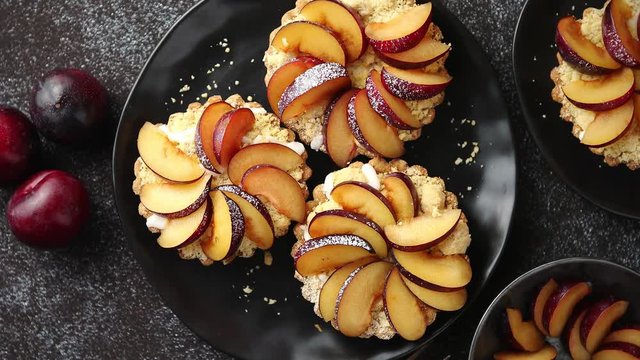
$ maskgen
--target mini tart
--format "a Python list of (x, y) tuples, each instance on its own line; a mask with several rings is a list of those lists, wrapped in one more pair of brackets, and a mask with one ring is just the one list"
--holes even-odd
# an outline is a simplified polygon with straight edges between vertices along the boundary
[[(241, 149), (257, 144), (272, 143), (288, 147), (302, 158), (301, 165), (285, 171), (299, 188), (305, 200), (309, 193), (306, 183), (313, 171), (306, 164), (307, 154), (302, 144), (294, 141), (296, 135), (290, 130), (280, 127), (279, 119), (273, 114), (267, 112), (258, 102), (245, 102), (241, 96), (236, 94), (224, 100), (234, 109), (249, 109), (255, 117), (254, 125), (242, 136)], [(208, 106), (224, 101), (220, 96), (212, 96), (203, 104), (197, 102), (190, 104), (185, 112), (175, 113), (170, 116), (167, 124), (159, 124), (153, 125), (162, 131), (173, 145), (176, 151), (197, 163), (197, 167), (203, 168), (195, 142), (198, 123)], [(203, 243), (212, 239), (215, 208), (214, 194), (219, 186), (229, 186), (233, 185), (228, 172), (216, 173), (203, 169), (203, 177), (210, 176), (211, 180), (207, 188), (211, 193), (202, 195), (209, 199), (201, 206), (207, 206), (208, 201), (212, 208), (206, 221), (206, 228), (202, 234), (185, 245), (175, 246), (180, 257), (186, 260), (197, 259), (204, 265), (210, 265), (215, 262), (203, 251)], [(282, 237), (288, 232), (292, 219), (286, 215), (265, 196), (261, 194), (252, 194), (241, 185), (237, 186), (260, 203), (261, 212), (271, 225), (272, 238)], [(134, 165), (135, 180), (132, 185), (133, 192), (139, 197), (147, 185), (162, 184), (178, 184), (158, 175), (143, 161), (142, 157), (138, 157)], [(138, 207), (139, 214), (147, 220), (147, 226), (150, 232), (162, 235), (167, 224), (174, 220), (175, 216), (168, 216), (150, 211), (141, 201)], [(245, 224), (237, 251), (221, 260), (224, 264), (228, 264), (236, 257), (251, 257), (259, 247), (267, 252), (268, 247), (258, 245), (245, 231), (249, 224)], [(238, 206), (231, 206), (231, 213), (238, 210)], [(234, 228), (231, 233), (239, 234)]]
[[(309, 145), (314, 150), (328, 153), (325, 122), (331, 105), (345, 92), (341, 91), (308, 106), (305, 112), (284, 122), (286, 127), (296, 132), (302, 142)], [(402, 14), (412, 10), (418, 6), (414, 0), (339, 0), (340, 3), (358, 16), (363, 29), (372, 22), (381, 23), (387, 22)], [(412, 129), (395, 126), (388, 121), (394, 137), (398, 137), (401, 143), (420, 138), (422, 126), (432, 123), (435, 117), (435, 107), (444, 101), (444, 91), (439, 91), (427, 99), (413, 100), (398, 100), (405, 103), (409, 111), (418, 125)], [(369, 43), (365, 35), (365, 50), (357, 60), (346, 63), (346, 70), (351, 81), (351, 89), (365, 89), (368, 78), (372, 70), (382, 71), (394, 67), (382, 59)], [(307, 55), (303, 53), (285, 52), (271, 45), (267, 50), (263, 59), (266, 69), (265, 84), (268, 86), (273, 74), (284, 65)], [(286, 12), (281, 19), (281, 26), (272, 32), (269, 40), (271, 44), (278, 31), (288, 24), (294, 22), (309, 21), (301, 12), (304, 6), (314, 0), (297, 0), (295, 8)], [(451, 79), (444, 65), (450, 51), (447, 51), (436, 60), (425, 66), (411, 69), (412, 71), (437, 75)], [(370, 158), (376, 157), (395, 158), (400, 156), (387, 156), (358, 140), (356, 133), (352, 141), (356, 144), (351, 159), (360, 154)], [(443, 35), (440, 29), (435, 23), (431, 22), (424, 37), (442, 43)], [(345, 163), (333, 160), (339, 165), (344, 167)], [(375, 109), (375, 101), (369, 100)], [(402, 90), (403, 86), (399, 85), (395, 88)]]
[[(594, 75), (585, 73), (568, 62), (558, 52), (557, 57), (558, 65), (551, 70), (550, 77), (555, 85), (551, 93), (553, 100), (561, 104), (560, 117), (564, 120), (573, 124), (572, 135), (582, 141), (587, 127), (594, 122), (598, 112), (581, 108), (572, 103), (562, 90), (565, 85), (578, 80), (589, 81), (601, 79), (605, 75)], [(631, 171), (640, 168), (640, 131), (638, 111), (636, 109), (634, 117), (623, 133), (610, 142), (600, 146), (588, 146), (589, 150), (595, 154), (603, 156), (606, 164), (612, 167), (625, 164)], [(604, 9), (588, 8), (583, 11), (583, 16), (579, 21), (581, 34), (598, 47), (606, 50), (603, 39), (602, 25), (604, 13)], [(637, 1), (629, 1), (635, 8), (636, 15), (640, 5)], [(622, 66), (619, 72), (626, 67)], [(634, 104), (638, 104), (637, 98)], [(639, 96), (637, 92), (634, 96)]]
[[(454, 311), (460, 309), (466, 301), (466, 285), (457, 284), (455, 289), (432, 286), (425, 290), (419, 280), (415, 283), (411, 275), (416, 269), (415, 264), (400, 271), (402, 267), (396, 257), (402, 253), (406, 256), (423, 255), (430, 259), (456, 259), (468, 272), (469, 280), (471, 275), (468, 257), (465, 255), (471, 239), (465, 215), (458, 210), (457, 198), (453, 193), (446, 191), (444, 181), (435, 177), (429, 177), (426, 169), (419, 166), (408, 166), (404, 160), (387, 161), (375, 157), (366, 164), (355, 162), (344, 168), (328, 175), (325, 183), (317, 186), (313, 191), (313, 200), (308, 202), (309, 213), (306, 224), (299, 224), (293, 229), (297, 240), (292, 250), (296, 266), (295, 278), (302, 282), (302, 296), (314, 304), (314, 312), (345, 335), (366, 338), (374, 336), (381, 339), (389, 339), (398, 334), (408, 340), (415, 340), (423, 335), (426, 327), (435, 321), (438, 310), (434, 306), (446, 311)], [(378, 226), (374, 223), (356, 230), (352, 226), (347, 232), (334, 228), (324, 231), (313, 223), (327, 214), (342, 214), (345, 210), (351, 214), (347, 217), (369, 220), (380, 213), (367, 216), (357, 208), (348, 209), (344, 201), (335, 198), (340, 184), (363, 183), (377, 190), (393, 204), (393, 209), (398, 203), (391, 198), (402, 198), (390, 194), (394, 191), (387, 187), (385, 178), (399, 175), (411, 182), (415, 189), (414, 196), (415, 211), (413, 220), (426, 217), (437, 219), (457, 210), (458, 216), (451, 224), (451, 228), (432, 246), (419, 250), (415, 249), (399, 252), (397, 246), (391, 246), (390, 237), (381, 234), (387, 240), (374, 244), (371, 229), (376, 227), (388, 235), (397, 222), (384, 226)], [(345, 300), (338, 295), (334, 313), (325, 309), (331, 309), (333, 298), (322, 306), (322, 298), (325, 286), (341, 287), (341, 293), (346, 293), (347, 283), (330, 284), (333, 275), (345, 277), (339, 270), (359, 263), (388, 263), (384, 274), (374, 286), (382, 286), (373, 295), (371, 306), (362, 317), (371, 316), (369, 324), (355, 333), (341, 327), (338, 309)], [(365, 238), (365, 242), (372, 246), (366, 254), (349, 260), (333, 260), (327, 254), (322, 261), (334, 264), (324, 272), (313, 271), (306, 275), (301, 275), (302, 267), (309, 264), (308, 259), (301, 259), (300, 254), (318, 239), (311, 236), (319, 233), (325, 238), (345, 237), (351, 245), (357, 246)], [(393, 277), (402, 279), (406, 286), (403, 294), (396, 297), (404, 297), (411, 307), (398, 309), (397, 305), (389, 305), (389, 296), (382, 296)], [(412, 332), (405, 328), (392, 325), (393, 311), (389, 311), (388, 306), (394, 306), (395, 313), (405, 313), (418, 312), (413, 322), (423, 324)], [(396, 224), (411, 222), (412, 218), (406, 217)], [(335, 254), (346, 254), (341, 249)], [(366, 309), (369, 303), (359, 306)], [(432, 306), (426, 304), (422, 299), (430, 302)], [(424, 263), (418, 263), (418, 268), (422, 267)], [(337, 223), (335, 216), (331, 221)], [(366, 228), (368, 232), (359, 231)]]

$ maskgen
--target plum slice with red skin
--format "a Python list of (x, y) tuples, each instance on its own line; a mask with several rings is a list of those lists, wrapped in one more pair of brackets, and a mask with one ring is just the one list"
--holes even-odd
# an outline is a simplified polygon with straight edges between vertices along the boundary
[(396, 158), (404, 155), (404, 142), (400, 140), (397, 129), (391, 126), (374, 110), (369, 101), (366, 90), (362, 89), (355, 93), (350, 100), (348, 106), (348, 123), (351, 129), (353, 135), (359, 144), (369, 151), (386, 158)]
[(332, 98), (337, 93), (350, 87), (351, 85), (351, 80), (344, 65), (334, 62), (327, 62), (312, 67), (301, 74), (285, 89), (278, 103), (278, 110), (281, 115), (281, 120), (286, 123), (290, 119), (303, 113), (308, 109), (322, 102)]
[(162, 248), (175, 248), (188, 245), (199, 239), (210, 225), (212, 216), (212, 204), (211, 200), (208, 196), (206, 201), (194, 212), (184, 217), (169, 220), (166, 226), (162, 231), (157, 241)]
[(283, 65), (274, 72), (269, 81), (267, 87), (267, 95), (268, 101), (272, 110), (276, 115), (280, 116), (278, 105), (279, 100), (287, 87), (300, 75), (310, 68), (321, 63), (321, 60), (308, 56), (300, 56)]
[(225, 260), (234, 257), (244, 238), (245, 230), (245, 224), (244, 217), (238, 205), (221, 191), (216, 191), (212, 193), (214, 209), (213, 218), (213, 230), (210, 237), (201, 242), (201, 246), (206, 256), (215, 261)]
[(323, 131), (325, 147), (329, 155), (335, 164), (341, 167), (346, 167), (349, 163), (357, 154), (357, 148), (355, 139), (349, 126), (347, 109), (350, 99), (357, 90), (353, 89), (347, 91), (333, 101), (327, 108), (325, 112)]
[(353, 62), (362, 56), (366, 50), (368, 44), (362, 20), (357, 12), (338, 1), (332, 0), (315, 0), (308, 3), (300, 10), (300, 14), (307, 20), (319, 24), (323, 25), (333, 30), (340, 40), (343, 45), (347, 58), (347, 62)]
[(382, 294), (385, 279), (393, 268), (393, 264), (385, 261), (378, 261), (363, 266), (353, 271), (347, 278), (339, 291), (336, 302), (336, 323), (339, 330), (342, 334), (352, 337), (360, 336), (370, 325), (372, 321), (372, 307), (375, 302)]
[(444, 75), (428, 73), (418, 70), (405, 70), (387, 67), (384, 67), (381, 72), (382, 82), (389, 92), (399, 98), (405, 100), (419, 100), (428, 99), (444, 91), (451, 83), (452, 79), (449, 75)]
[(197, 124), (194, 142), (196, 147), (196, 153), (203, 167), (211, 172), (220, 173), (224, 172), (223, 167), (217, 162), (214, 150), (214, 133), (217, 124), (224, 114), (234, 109), (234, 107), (224, 101), (220, 101), (211, 104), (206, 107)]
[(521, 311), (519, 309), (511, 308), (506, 308), (507, 326), (507, 331), (514, 346), (520, 350), (531, 352), (534, 352), (539, 350), (546, 344), (543, 336), (532, 321), (524, 321)]
[(331, 197), (346, 210), (360, 214), (369, 218), (381, 227), (392, 224), (395, 224), (396, 220), (392, 206), (384, 195), (379, 191), (365, 183), (356, 181), (349, 181), (338, 184), (331, 192)]
[(402, 69), (416, 69), (425, 67), (439, 60), (448, 54), (451, 50), (451, 46), (434, 39), (433, 39), (427, 35), (414, 47), (402, 52), (396, 53), (392, 53), (376, 52), (379, 57), (386, 63), (394, 67)]
[(367, 241), (356, 235), (329, 235), (322, 237), (308, 240), (298, 247), (293, 255), (296, 270), (303, 276), (315, 275), (338, 268), (354, 261), (373, 255), (376, 251)]
[(334, 62), (344, 66), (346, 63), (346, 52), (342, 43), (339, 39), (339, 35), (326, 26), (308, 21), (294, 21), (283, 26), (279, 29), (271, 41), (271, 45), (285, 53), (305, 54), (327, 62)]
[(250, 194), (263, 196), (281, 213), (289, 218), (301, 223), (304, 222), (306, 214), (306, 195), (299, 182), (298, 182), (286, 172), (274, 166), (262, 164), (254, 166), (246, 171), (241, 182), (241, 187)]
[(339, 209), (327, 210), (316, 214), (308, 224), (308, 232), (313, 238), (334, 235), (350, 234), (359, 236), (369, 242), (375, 250), (376, 254), (382, 258), (386, 257), (388, 253), (387, 242), (383, 229), (376, 223), (365, 216), (352, 212)]
[(257, 165), (272, 165), (284, 171), (291, 171), (301, 166), (304, 162), (303, 157), (290, 148), (284, 145), (276, 143), (260, 143), (246, 146), (239, 150), (231, 159), (227, 169), (227, 173), (231, 182), (237, 185), (240, 184), (243, 176), (247, 170)]
[(544, 309), (548, 300), (558, 288), (558, 284), (552, 277), (548, 282), (543, 285), (539, 291), (532, 305), (532, 310), (534, 321), (539, 330), (545, 335), (548, 335), (548, 331), (543, 323), (543, 319)]
[(609, 343), (603, 344), (601, 348), (593, 355), (592, 360), (635, 360), (640, 359), (640, 347), (635, 345), (623, 342), (613, 342)]
[(423, 39), (427, 32), (431, 23), (432, 15), (432, 3), (427, 3), (406, 10), (389, 21), (383, 23), (373, 22), (369, 23), (365, 29), (365, 33), (369, 39), (369, 42), (373, 48), (381, 52), (392, 53), (402, 52), (414, 47)]
[(561, 87), (565, 96), (576, 106), (583, 109), (593, 111), (604, 111), (616, 108), (628, 101), (633, 95), (635, 87), (635, 80), (633, 72), (630, 68), (625, 68), (610, 74), (601, 76), (597, 79), (593, 80), (575, 80)]
[(265, 250), (272, 247), (274, 240), (274, 228), (272, 220), (268, 210), (261, 200), (243, 190), (239, 186), (233, 185), (221, 185), (215, 189), (221, 191), (238, 205), (244, 218), (246, 236), (258, 246), (258, 248)]
[(249, 108), (241, 108), (225, 113), (216, 125), (213, 135), (213, 143), (214, 151), (217, 162), (221, 165), (223, 169), (227, 169), (228, 165), (232, 158), (242, 147), (242, 138), (253, 128), (256, 119), (254, 114)]
[(143, 206), (150, 211), (168, 218), (174, 218), (187, 216), (197, 210), (206, 200), (209, 195), (211, 179), (211, 175), (204, 175), (199, 179), (190, 183), (150, 183), (143, 186), (140, 191), (140, 200)]
[(575, 283), (564, 283), (559, 286), (546, 302), (543, 314), (543, 325), (547, 330), (550, 336), (555, 337), (560, 336), (576, 305), (584, 298), (591, 293), (591, 285), (586, 282), (577, 282)]
[(385, 176), (382, 182), (384, 195), (390, 202), (398, 220), (401, 221), (409, 219), (419, 215), (420, 201), (416, 188), (409, 176), (401, 172), (394, 172)]
[(464, 288), (452, 291), (439, 291), (420, 286), (402, 275), (403, 280), (409, 289), (424, 303), (433, 308), (443, 311), (456, 311), (462, 308), (466, 303), (468, 295), (466, 289)]
[(159, 176), (171, 181), (180, 182), (190, 182), (198, 179), (204, 174), (204, 170), (200, 165), (197, 159), (185, 153), (174, 145), (160, 128), (148, 122), (146, 122), (139, 131), (137, 142), (138, 153), (146, 166)]
[(612, 0), (605, 7), (602, 23), (602, 36), (605, 47), (611, 56), (624, 65), (630, 67), (636, 67), (640, 65), (640, 42), (633, 37), (629, 29), (628, 24), (633, 15), (633, 8), (624, 0)]
[(462, 213), (460, 209), (446, 209), (441, 212), (440, 216), (435, 217), (430, 214), (426, 214), (406, 220), (401, 223), (397, 224), (388, 225), (383, 228), (391, 246), (396, 249), (412, 252), (426, 250), (435, 246), (447, 238), (450, 233), (454, 230), (460, 218)]
[(382, 297), (383, 299), (383, 306), (387, 318), (396, 332), (405, 340), (414, 341), (420, 339), (424, 334), (429, 324), (429, 319), (426, 312), (426, 308), (422, 302), (411, 292), (404, 282), (398, 269), (394, 267), (388, 275), (386, 280)]
[(419, 128), (423, 125), (418, 120), (412, 113), (411, 110), (402, 99), (398, 98), (392, 94), (383, 86), (380, 72), (374, 69), (370, 73), (366, 81), (365, 89), (371, 106), (379, 115), (383, 117), (388, 124), (399, 129), (410, 130)]
[(556, 42), (559, 53), (563, 59), (583, 73), (592, 74), (604, 74), (618, 69), (622, 66), (610, 56), (606, 49), (600, 48), (585, 37), (581, 31), (581, 24), (572, 16), (562, 18), (558, 23), (556, 30)]
[(599, 301), (590, 306), (583, 320), (580, 331), (581, 339), (587, 350), (592, 353), (596, 350), (602, 341), (607, 335), (615, 322), (624, 315), (629, 305), (628, 301), (615, 299), (610, 297)]

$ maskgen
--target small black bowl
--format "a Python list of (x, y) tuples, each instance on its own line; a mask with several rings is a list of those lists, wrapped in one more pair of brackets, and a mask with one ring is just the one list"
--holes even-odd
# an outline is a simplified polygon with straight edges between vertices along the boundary
[[(632, 320), (640, 323), (640, 274), (623, 266), (605, 260), (586, 258), (568, 258), (551, 262), (540, 266), (520, 276), (506, 287), (494, 300), (484, 314), (476, 330), (469, 353), (469, 360), (478, 360), (493, 359), (493, 353), (510, 349), (510, 345), (504, 334), (504, 312), (507, 307), (520, 308), (526, 318), (530, 311), (532, 302), (541, 286), (551, 278), (555, 279), (559, 282), (575, 280), (588, 281), (592, 283), (593, 291), (589, 298), (597, 299), (610, 296), (631, 301), (630, 305), (622, 321)], [(563, 359), (561, 351), (557, 359)]]

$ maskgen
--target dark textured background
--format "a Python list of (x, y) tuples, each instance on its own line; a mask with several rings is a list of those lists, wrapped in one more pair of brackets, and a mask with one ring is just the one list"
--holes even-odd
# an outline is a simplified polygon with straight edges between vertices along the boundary
[[(121, 358), (226, 358), (187, 329), (162, 302), (144, 278), (123, 236), (112, 196), (110, 145), (82, 151), (54, 146), (46, 143), (44, 166), (71, 171), (82, 179), (90, 190), (93, 207), (92, 221), (81, 242), (66, 252), (42, 252), (21, 245), (11, 235), (4, 217), (0, 218), (0, 358), (62, 358), (66, 359)], [(511, 40), (523, 0), (447, 0), (446, 5), (479, 40), (497, 70), (505, 98), (509, 104), (519, 159), (517, 205), (510, 238), (500, 265), (484, 295), (462, 319), (441, 336), (442, 340), (427, 349), (422, 356), (431, 359), (466, 359), (475, 327), (487, 305), (507, 283), (531, 268), (554, 259), (572, 256), (601, 257), (640, 270), (640, 253), (637, 249), (640, 223), (608, 213), (581, 198), (551, 172), (526, 129), (518, 105), (511, 70)], [(18, 107), (26, 111), (30, 89), (36, 79), (54, 67), (81, 67), (90, 71), (105, 84), (112, 97), (111, 120), (114, 126), (127, 95), (146, 59), (166, 31), (197, 0), (163, 0), (145, 1), (113, 0), (0, 0), (0, 103)], [(13, 189), (0, 189), (0, 209), (4, 210)]]

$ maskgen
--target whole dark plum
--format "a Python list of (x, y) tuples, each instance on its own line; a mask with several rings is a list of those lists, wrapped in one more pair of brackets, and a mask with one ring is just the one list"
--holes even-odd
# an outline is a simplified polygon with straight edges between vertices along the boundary
[(108, 103), (108, 96), (105, 89), (96, 78), (83, 70), (75, 69), (56, 69), (44, 76), (36, 85), (32, 93), (30, 111), (33, 123), (44, 136), (56, 142), (73, 145), (86, 145), (94, 141), (104, 128), (107, 119)]
[(39, 139), (36, 130), (25, 115), (17, 109), (0, 105), (0, 183), (12, 183), (22, 179), (32, 170), (35, 168), (39, 147)]
[(89, 218), (90, 210), (89, 196), (82, 182), (72, 175), (61, 170), (47, 170), (35, 174), (19, 187), (12, 196), (7, 206), (6, 217), (12, 231), (17, 239), (30, 246), (50, 249), (67, 247), (77, 237)]

